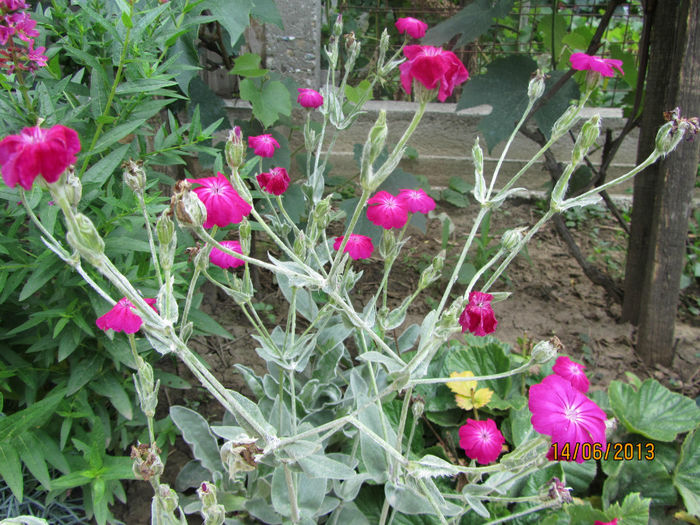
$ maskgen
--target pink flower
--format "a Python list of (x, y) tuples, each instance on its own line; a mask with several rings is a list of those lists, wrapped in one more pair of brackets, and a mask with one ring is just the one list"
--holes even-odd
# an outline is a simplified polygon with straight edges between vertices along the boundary
[(280, 147), (279, 143), (269, 134), (264, 134), (257, 136), (250, 136), (248, 139), (249, 146), (254, 149), (255, 154), (261, 157), (271, 157), (274, 155), (275, 149)]
[[(96, 320), (97, 327), (105, 331), (111, 329), (117, 332), (123, 331), (128, 334), (132, 334), (138, 331), (144, 322), (134, 310), (134, 306), (125, 296), (108, 312)], [(157, 312), (155, 305), (157, 299), (147, 298), (143, 300)]]
[(403, 18), (400, 18), (395, 22), (395, 26), (400, 34), (408, 33), (412, 38), (419, 39), (425, 36), (428, 25), (420, 20), (412, 17), (407, 17)]
[(40, 174), (49, 183), (56, 182), (68, 166), (76, 162), (76, 155), (80, 150), (80, 142), (76, 131), (61, 125), (57, 125), (47, 129), (36, 127), (24, 128), (20, 134), (7, 136), (0, 143), (0, 163), (3, 180), (10, 187), (15, 187), (18, 183), (26, 190), (30, 190), (35, 178)]
[[(235, 268), (245, 265), (244, 261), (222, 251), (215, 247), (214, 247), (210, 253), (209, 258), (210, 262), (224, 269), (231, 268), (231, 267)], [(232, 251), (242, 254), (242, 249), (239, 241), (221, 241), (220, 244)]]
[(474, 459), (481, 464), (488, 464), (496, 460), (501, 452), (505, 439), (493, 420), (489, 419), (483, 421), (468, 419), (466, 424), (459, 428), (459, 432), (460, 440), (459, 444), (469, 458)]
[(614, 518), (612, 521), (608, 522), (601, 522), (600, 520), (596, 520), (594, 524), (595, 525), (618, 525), (618, 518)]
[(464, 334), (467, 330), (477, 336), (484, 336), (494, 332), (498, 323), (496, 319), (490, 303), (494, 297), (491, 294), (474, 291), (469, 293), (469, 302), (460, 316), (459, 322), (462, 327), (462, 331)]
[(606, 77), (611, 77), (615, 75), (614, 68), (624, 75), (624, 72), (621, 67), (623, 63), (622, 60), (601, 58), (593, 56), (590, 56), (584, 53), (579, 52), (571, 54), (570, 59), (572, 68), (578, 70), (588, 70), (595, 71)]
[(287, 189), (290, 182), (290, 178), (285, 168), (280, 167), (276, 167), (271, 169), (269, 173), (265, 172), (260, 173), (256, 178), (261, 188), (268, 193), (279, 196), (283, 194)]
[(304, 88), (298, 88), (299, 93), (297, 98), (297, 102), (302, 106), (306, 108), (317, 108), (323, 105), (324, 100), (322, 95), (319, 92), (312, 89)]
[(367, 201), (368, 205), (367, 216), (370, 221), (375, 224), (381, 226), (385, 229), (398, 228), (402, 228), (406, 223), (408, 219), (408, 210), (403, 200), (385, 191), (380, 191)]
[(430, 46), (412, 45), (404, 48), (403, 52), (408, 60), (399, 66), (401, 83), (407, 94), (411, 94), (413, 80), (415, 79), (428, 89), (432, 90), (439, 86), (438, 100), (444, 102), (452, 93), (456, 86), (466, 81), (469, 77), (468, 71), (453, 52)]
[(0, 11), (6, 12), (10, 12), (22, 9), (26, 9), (28, 8), (24, 0), (0, 0)]
[(219, 172), (216, 177), (212, 177), (196, 179), (187, 179), (190, 183), (202, 185), (193, 190), (206, 207), (207, 217), (203, 227), (208, 228), (215, 226), (224, 227), (230, 224), (240, 223), (244, 216), (248, 215), (253, 207), (243, 200), (225, 177)]
[(418, 212), (426, 214), (431, 210), (435, 209), (436, 205), (435, 201), (420, 188), (418, 189), (403, 189), (399, 190), (399, 198), (403, 200), (409, 212), (414, 213)]
[(569, 380), (574, 388), (585, 394), (589, 388), (589, 382), (584, 372), (585, 366), (581, 364), (571, 361), (567, 356), (560, 356), (557, 359), (555, 364), (552, 369), (554, 373), (563, 378)]
[(542, 382), (530, 387), (529, 396), (529, 408), (532, 414), (531, 421), (534, 428), (539, 433), (552, 436), (552, 444), (556, 444), (560, 457), (566, 443), (569, 457), (581, 464), (584, 460), (581, 448), (582, 443), (598, 443), (604, 448), (606, 443), (605, 428), (605, 413), (592, 401), (579, 391), (575, 389), (569, 381), (555, 374), (543, 378)]
[[(374, 248), (372, 241), (370, 237), (358, 234), (351, 234), (345, 246), (344, 251), (350, 254), (350, 257), (354, 260), (364, 259), (368, 258), (372, 255)], [(334, 249), (337, 251), (340, 247), (345, 236), (339, 236), (335, 238)]]

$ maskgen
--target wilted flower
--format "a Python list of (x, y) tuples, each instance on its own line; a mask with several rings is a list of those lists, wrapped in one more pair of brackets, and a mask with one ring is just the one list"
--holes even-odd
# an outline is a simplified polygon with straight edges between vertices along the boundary
[(586, 70), (595, 71), (606, 77), (611, 77), (615, 75), (614, 69), (617, 69), (620, 73), (624, 75), (624, 72), (621, 67), (623, 63), (622, 60), (602, 58), (588, 55), (584, 53), (579, 52), (577, 53), (573, 53), (570, 57), (570, 62), (573, 69), (580, 70)]
[(302, 106), (306, 108), (311, 108), (315, 109), (323, 105), (324, 100), (322, 95), (317, 91), (312, 89), (304, 88), (298, 88), (298, 93), (297, 102)]
[(459, 444), (469, 458), (474, 459), (481, 464), (488, 464), (496, 460), (501, 452), (505, 439), (493, 420), (489, 419), (481, 421), (468, 419), (466, 424), (459, 428), (459, 432), (460, 440)]
[(226, 178), (219, 171), (216, 177), (212, 177), (196, 179), (186, 179), (189, 183), (202, 185), (193, 190), (206, 207), (207, 217), (203, 225), (206, 229), (215, 226), (224, 227), (230, 224), (237, 224), (252, 211), (252, 206), (242, 199)]
[(406, 17), (402, 18), (398, 18), (394, 25), (400, 34), (408, 33), (412, 38), (419, 39), (425, 36), (428, 25), (420, 20), (412, 17)]
[[(136, 333), (142, 327), (143, 322), (139, 315), (134, 311), (135, 307), (125, 296), (108, 312), (96, 320), (97, 327), (104, 331), (111, 329), (117, 332), (124, 332), (128, 334)], [(155, 305), (157, 299), (147, 298), (143, 300), (157, 312)]]
[(80, 150), (80, 142), (76, 131), (61, 125), (57, 125), (47, 129), (36, 127), (28, 127), (23, 129), (19, 135), (11, 135), (4, 138), (0, 143), (0, 168), (4, 182), (10, 187), (15, 187), (18, 183), (26, 190), (30, 190), (35, 178), (40, 175), (49, 183), (56, 182), (68, 167), (76, 162), (76, 155)]
[(406, 223), (408, 219), (408, 211), (403, 199), (393, 195), (385, 191), (380, 191), (368, 200), (367, 218), (373, 223), (386, 229), (397, 228), (402, 228)]
[(565, 485), (558, 477), (553, 477), (550, 481), (550, 489), (549, 487), (548, 495), (551, 499), (556, 500), (563, 502), (570, 503), (574, 501), (570, 493), (571, 489), (565, 486)]
[(572, 386), (584, 394), (589, 390), (589, 381), (584, 372), (585, 366), (581, 364), (571, 361), (567, 356), (561, 356), (556, 359), (555, 365), (552, 368), (553, 372), (559, 376), (571, 382)]
[(279, 196), (283, 194), (287, 189), (290, 182), (290, 178), (285, 168), (281, 167), (275, 167), (270, 170), (270, 172), (261, 172), (256, 178), (261, 188), (268, 193)]
[(469, 77), (467, 70), (460, 60), (453, 52), (430, 46), (413, 45), (405, 47), (403, 51), (407, 60), (399, 66), (401, 83), (407, 94), (411, 95), (412, 83), (414, 79), (430, 90), (436, 89), (439, 85), (438, 100), (443, 103), (452, 93), (456, 86), (466, 81)]
[(403, 200), (409, 212), (414, 213), (418, 212), (426, 214), (436, 208), (436, 202), (421, 189), (417, 189), (400, 189), (398, 197)]
[[(482, 407), (489, 403), (493, 395), (493, 391), (487, 388), (483, 388), (477, 389), (477, 381), (456, 381), (452, 382), (447, 382), (446, 386), (455, 393), (455, 397), (457, 405), (465, 410), (477, 409)], [(460, 372), (452, 372), (449, 376), (454, 378), (461, 377), (475, 377), (471, 371)]]
[[(354, 260), (364, 259), (368, 258), (372, 255), (374, 248), (371, 237), (358, 234), (351, 234), (344, 248), (344, 252), (349, 253), (350, 257)], [(336, 250), (340, 249), (344, 236), (335, 237), (334, 248)]]
[(248, 143), (250, 147), (254, 149), (255, 154), (261, 157), (271, 157), (274, 155), (275, 149), (280, 147), (279, 143), (269, 133), (257, 136), (252, 136), (248, 138)]
[[(557, 445), (558, 452), (564, 451), (564, 446), (568, 444), (570, 459), (582, 463), (584, 459), (580, 445), (584, 443), (598, 443), (604, 447), (606, 442), (605, 427), (605, 414), (602, 409), (582, 393), (574, 388), (569, 381), (557, 375), (553, 374), (544, 378), (542, 382), (530, 387), (529, 396), (529, 408), (532, 414), (531, 421), (534, 429), (538, 432), (552, 437), (552, 443)], [(568, 457), (553, 457), (552, 459), (569, 459)]]
[(490, 304), (493, 298), (491, 294), (474, 291), (469, 293), (469, 301), (459, 318), (459, 322), (462, 327), (463, 334), (468, 331), (478, 336), (484, 336), (494, 332), (498, 323), (495, 317), (494, 312)]
[[(209, 255), (209, 259), (211, 263), (224, 269), (231, 268), (231, 267), (235, 268), (245, 265), (244, 261), (222, 251), (215, 247), (214, 246)], [(241, 246), (239, 241), (221, 241), (220, 244), (232, 251), (242, 254)]]

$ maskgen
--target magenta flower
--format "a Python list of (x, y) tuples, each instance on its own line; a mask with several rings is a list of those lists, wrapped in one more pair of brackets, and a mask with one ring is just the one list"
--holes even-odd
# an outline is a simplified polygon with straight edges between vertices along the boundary
[(395, 23), (395, 26), (400, 34), (408, 33), (412, 38), (419, 39), (425, 36), (428, 25), (424, 22), (412, 17), (407, 17), (403, 18), (399, 18)]
[(596, 520), (594, 524), (595, 525), (618, 525), (618, 518), (614, 518), (612, 521), (608, 522), (601, 522), (600, 520)]
[(579, 52), (571, 54), (570, 59), (572, 68), (578, 70), (588, 70), (595, 71), (606, 77), (611, 77), (615, 75), (614, 67), (624, 76), (624, 72), (621, 67), (623, 63), (622, 60), (602, 58), (588, 55), (584, 53)]
[(280, 167), (276, 167), (271, 169), (269, 173), (265, 172), (260, 173), (256, 178), (261, 188), (268, 193), (279, 196), (283, 194), (287, 189), (290, 182), (290, 178), (285, 168)]
[(605, 413), (592, 401), (579, 391), (575, 389), (569, 381), (555, 374), (543, 378), (542, 382), (530, 387), (529, 396), (529, 408), (532, 414), (531, 421), (534, 428), (539, 433), (552, 436), (552, 444), (556, 444), (560, 457), (566, 443), (568, 446), (568, 455), (579, 464), (584, 461), (581, 447), (583, 443), (598, 443), (604, 448), (606, 443), (605, 428)]
[(435, 201), (420, 188), (418, 189), (403, 189), (399, 190), (399, 198), (403, 200), (409, 212), (414, 213), (418, 212), (426, 214), (431, 210), (435, 209), (436, 205)]
[(297, 98), (297, 102), (302, 106), (306, 108), (311, 108), (315, 109), (323, 105), (324, 100), (322, 95), (317, 91), (312, 89), (304, 88), (298, 88), (299, 93)]
[[(222, 251), (215, 247), (214, 247), (210, 253), (209, 258), (210, 262), (224, 269), (231, 268), (231, 267), (235, 268), (245, 265), (244, 261)], [(242, 249), (239, 241), (221, 241), (220, 244), (232, 251), (242, 254)]]
[(466, 81), (469, 77), (468, 71), (459, 59), (453, 52), (430, 46), (413, 45), (404, 47), (403, 53), (408, 60), (399, 66), (401, 83), (407, 94), (411, 95), (412, 83), (414, 79), (430, 90), (436, 89), (439, 85), (438, 100), (443, 103), (452, 93), (456, 86)]
[(264, 134), (257, 136), (249, 136), (248, 141), (249, 147), (253, 148), (255, 154), (261, 157), (271, 157), (274, 155), (275, 149), (280, 147), (279, 143), (269, 134)]
[(251, 212), (252, 206), (242, 199), (226, 178), (219, 171), (216, 177), (212, 177), (196, 179), (187, 179), (190, 183), (202, 185), (193, 190), (206, 207), (207, 217), (203, 226), (208, 229), (215, 225), (222, 227), (238, 223)]
[(584, 372), (585, 366), (581, 364), (571, 361), (567, 356), (560, 356), (557, 359), (555, 364), (552, 369), (555, 374), (571, 382), (572, 386), (584, 394), (589, 390), (589, 381)]
[[(354, 260), (364, 259), (368, 258), (372, 255), (374, 248), (372, 241), (370, 237), (358, 234), (351, 234), (345, 246), (344, 251), (350, 254), (350, 257)], [(335, 238), (334, 246), (333, 246), (336, 251), (340, 249), (344, 236), (340, 236)]]
[[(111, 329), (117, 332), (124, 332), (128, 334), (132, 334), (138, 331), (143, 323), (139, 315), (134, 311), (135, 307), (125, 296), (108, 312), (96, 320), (97, 327), (105, 331)], [(157, 299), (147, 298), (143, 300), (157, 312), (155, 305)]]
[(483, 421), (468, 419), (466, 424), (459, 428), (459, 433), (460, 439), (459, 444), (469, 458), (474, 459), (481, 464), (488, 464), (496, 460), (501, 452), (505, 439), (493, 420), (489, 419)]
[(3, 181), (10, 187), (15, 187), (18, 183), (26, 190), (30, 190), (35, 178), (40, 175), (49, 183), (56, 182), (64, 171), (72, 164), (76, 163), (76, 155), (80, 150), (80, 142), (76, 131), (61, 125), (57, 125), (47, 129), (36, 127), (24, 128), (20, 134), (7, 136), (0, 143), (0, 162)]
[(490, 304), (493, 298), (491, 294), (474, 291), (469, 293), (469, 301), (459, 318), (459, 322), (462, 327), (462, 333), (468, 331), (477, 336), (484, 336), (494, 332), (497, 326), (498, 322), (495, 317), (494, 312)]
[(397, 228), (402, 228), (406, 223), (408, 219), (408, 210), (403, 200), (385, 191), (380, 191), (367, 201), (368, 205), (367, 214), (368, 219), (373, 223), (386, 229)]

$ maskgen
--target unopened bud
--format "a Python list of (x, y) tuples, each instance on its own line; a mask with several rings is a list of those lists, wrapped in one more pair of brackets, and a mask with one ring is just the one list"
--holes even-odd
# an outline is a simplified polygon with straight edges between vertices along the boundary
[(241, 253), (245, 255), (250, 254), (251, 242), (251, 226), (249, 221), (244, 217), (239, 225), (239, 241), (241, 245)]
[(225, 146), (225, 153), (227, 164), (234, 169), (240, 168), (245, 162), (246, 145), (243, 140), (241, 130), (239, 126), (235, 126), (229, 133)]
[(76, 176), (73, 168), (69, 168), (66, 172), (66, 180), (64, 188), (64, 191), (69, 203), (73, 208), (77, 208), (82, 195), (82, 184), (79, 178)]
[(472, 155), (475, 171), (475, 183), (473, 191), (474, 196), (477, 201), (478, 202), (483, 204), (486, 200), (487, 189), (486, 188), (486, 184), (483, 173), (483, 151), (479, 143), (479, 138), (477, 137), (472, 148)]
[(501, 244), (503, 248), (509, 252), (519, 249), (521, 243), (524, 237), (523, 233), (526, 228), (522, 227), (506, 231), (502, 236), (501, 240)]
[(361, 163), (362, 178), (365, 186), (369, 188), (371, 184), (372, 172), (372, 167), (375, 161), (381, 153), (384, 147), (388, 131), (386, 120), (386, 110), (380, 110), (378, 117), (374, 125), (371, 129), (363, 148)]
[(388, 51), (390, 43), (390, 39), (388, 31), (386, 27), (385, 27), (381, 35), (379, 45), (379, 55), (377, 63), (380, 68), (383, 66), (387, 51)]
[(423, 270), (420, 277), (418, 287), (420, 290), (425, 288), (440, 278), (444, 264), (446, 254), (446, 250), (441, 250), (433, 259), (430, 265)]
[(568, 107), (564, 113), (555, 123), (552, 128), (552, 137), (559, 137), (566, 133), (576, 122), (579, 117), (579, 106), (573, 105)]
[(393, 258), (394, 254), (394, 250), (396, 246), (396, 239), (393, 230), (384, 230), (382, 238), (380, 243), (379, 250), (380, 255), (385, 259)]
[(177, 245), (177, 237), (175, 233), (175, 225), (169, 215), (168, 210), (165, 210), (159, 217), (156, 223), (156, 232), (159, 244), (159, 257), (161, 266), (164, 270), (168, 270), (172, 268), (174, 262), (174, 258)]
[(146, 181), (146, 175), (143, 166), (143, 162), (140, 160), (135, 161), (130, 159), (122, 163), (123, 175), (125, 181), (128, 187), (135, 193), (139, 194), (144, 192)]
[(202, 504), (201, 512), (204, 518), (204, 525), (221, 525), (224, 523), (225, 515), (225, 510), (223, 506), (217, 503), (216, 495), (217, 489), (214, 484), (203, 482), (197, 492), (198, 495)]
[(313, 214), (313, 218), (314, 222), (320, 230), (324, 230), (330, 222), (331, 216), (330, 212), (331, 208), (330, 202), (332, 195), (328, 195), (327, 197), (317, 202), (314, 209)]
[(533, 103), (542, 96), (545, 90), (545, 76), (542, 71), (538, 69), (530, 81), (528, 87), (528, 96), (531, 104)]
[(542, 364), (547, 362), (554, 358), (557, 354), (557, 350), (551, 342), (547, 341), (540, 341), (533, 347), (532, 352), (532, 358), (534, 362), (538, 364)]
[(584, 123), (574, 145), (572, 153), (572, 164), (576, 165), (581, 162), (581, 161), (588, 151), (598, 138), (600, 134), (600, 116), (596, 114)]
[(674, 150), (683, 138), (683, 131), (679, 132), (679, 127), (674, 126), (674, 122), (668, 122), (662, 126), (657, 133), (655, 141), (656, 151), (662, 155), (665, 156)]
[(304, 129), (304, 135), (305, 147), (307, 151), (312, 151), (316, 149), (317, 134), (315, 130), (311, 128), (311, 121), (309, 117), (306, 122)]
[(340, 37), (342, 34), (343, 25), (342, 14), (339, 14), (337, 17), (333, 27), (333, 33), (332, 31), (333, 36), (338, 37)]
[(104, 242), (90, 219), (81, 213), (75, 214), (75, 228), (70, 228), (66, 236), (70, 245), (82, 256), (92, 264), (98, 264), (104, 252)]
[(356, 61), (359, 55), (361, 47), (361, 43), (355, 39), (354, 32), (349, 34), (345, 35), (345, 44), (347, 55), (344, 67), (346, 72), (350, 72), (353, 68)]
[(294, 242), (293, 248), (294, 252), (300, 259), (304, 259), (306, 254), (306, 239), (305, 235), (303, 231), (299, 231), (296, 238)]
[(156, 495), (158, 502), (161, 506), (162, 510), (168, 513), (173, 513), (178, 506), (179, 500), (176, 492), (166, 484), (159, 484)]
[(414, 422), (421, 418), (424, 412), (425, 404), (424, 399), (420, 396), (415, 395), (412, 399), (412, 405), (411, 405), (413, 417), (414, 417)]

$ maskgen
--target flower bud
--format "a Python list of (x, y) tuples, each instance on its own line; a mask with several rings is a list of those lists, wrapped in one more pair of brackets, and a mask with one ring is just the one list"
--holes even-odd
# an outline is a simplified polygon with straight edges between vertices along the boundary
[(674, 122), (668, 122), (662, 126), (657, 133), (655, 141), (656, 152), (664, 156), (673, 151), (683, 138), (683, 132), (678, 133), (678, 128), (674, 127)]
[(246, 255), (250, 253), (251, 243), (251, 226), (249, 221), (244, 217), (239, 225), (239, 241), (241, 245), (242, 254)]
[(177, 244), (177, 237), (175, 233), (175, 225), (169, 215), (167, 208), (159, 217), (156, 223), (156, 232), (159, 244), (159, 257), (161, 266), (164, 270), (168, 270), (172, 268)]
[(394, 254), (394, 250), (396, 246), (396, 241), (394, 233), (392, 230), (384, 230), (383, 233), (382, 239), (379, 246), (379, 252), (381, 256), (385, 259), (393, 258)]
[(203, 482), (197, 491), (199, 497), (202, 504), (201, 512), (204, 518), (204, 525), (221, 525), (224, 523), (225, 515), (225, 510), (223, 506), (217, 503), (216, 492), (217, 494), (217, 489), (215, 485), (211, 483), (207, 483)]
[(306, 254), (306, 239), (305, 235), (303, 231), (299, 231), (296, 238), (294, 242), (293, 249), (294, 253), (301, 259), (304, 259)]
[(596, 114), (584, 123), (574, 145), (572, 153), (572, 165), (578, 165), (599, 136), (600, 132), (600, 116)]
[(75, 227), (69, 229), (66, 237), (69, 244), (83, 257), (92, 264), (98, 265), (101, 258), (104, 252), (104, 241), (100, 236), (91, 220), (86, 216), (78, 212), (75, 216)]
[(486, 200), (486, 196), (487, 192), (485, 180), (483, 174), (483, 151), (479, 143), (479, 138), (477, 137), (472, 148), (472, 155), (475, 171), (475, 183), (473, 191), (474, 196), (477, 201), (483, 204)]
[(354, 32), (349, 34), (345, 35), (345, 44), (347, 55), (344, 67), (345, 71), (349, 73), (353, 68), (355, 64), (356, 60), (359, 55), (361, 47), (361, 43), (355, 39)]
[(411, 407), (413, 416), (415, 421), (422, 417), (423, 413), (424, 413), (425, 403), (424, 399), (420, 396), (417, 395), (412, 397), (412, 403)]
[(163, 511), (167, 513), (173, 513), (177, 508), (179, 503), (177, 493), (166, 484), (159, 484), (156, 495), (156, 497)]
[(70, 168), (66, 171), (66, 180), (63, 191), (64, 191), (69, 203), (73, 208), (77, 208), (82, 195), (82, 184), (79, 178), (74, 174), (74, 169)]
[(316, 131), (312, 129), (310, 124), (311, 122), (310, 117), (306, 122), (304, 128), (304, 135), (305, 147), (307, 151), (312, 151), (316, 149), (316, 145), (317, 136)]
[(154, 383), (153, 368), (139, 356), (136, 362), (138, 373), (133, 375), (134, 384), (141, 408), (144, 414), (148, 417), (154, 417), (158, 401), (159, 380)]
[(134, 193), (141, 194), (144, 192), (146, 181), (146, 175), (143, 166), (143, 162), (140, 160), (135, 161), (130, 159), (122, 163), (123, 175), (125, 181), (127, 185)]
[(229, 133), (225, 146), (225, 153), (227, 164), (233, 169), (240, 168), (245, 162), (246, 146), (242, 138), (242, 133), (239, 126), (235, 126)]
[(545, 76), (542, 71), (538, 69), (530, 81), (528, 87), (528, 95), (530, 103), (533, 103), (542, 96), (545, 90)]
[(433, 259), (430, 265), (423, 270), (420, 277), (418, 285), (418, 289), (424, 289), (431, 284), (440, 278), (444, 264), (446, 254), (446, 250), (441, 250)]
[(389, 48), (390, 43), (390, 39), (388, 31), (386, 27), (385, 27), (381, 35), (379, 45), (379, 54), (377, 63), (379, 68), (382, 68), (385, 60), (386, 54)]
[(552, 128), (552, 137), (559, 137), (566, 133), (576, 122), (579, 117), (579, 106), (573, 105), (568, 107), (564, 113), (555, 123)]
[(333, 27), (332, 33), (334, 37), (339, 37), (342, 35), (343, 25), (342, 14), (339, 14), (337, 17)]
[(503, 248), (509, 252), (511, 252), (518, 249), (524, 237), (523, 233), (527, 228), (522, 227), (506, 231), (502, 236), (501, 240), (501, 244)]
[(533, 347), (532, 352), (532, 358), (534, 362), (538, 364), (542, 364), (547, 362), (557, 356), (557, 350), (551, 342), (547, 341), (540, 341)]
[(370, 187), (372, 175), (372, 167), (375, 161), (381, 153), (384, 147), (388, 131), (386, 120), (386, 110), (380, 110), (378, 117), (374, 125), (371, 129), (363, 148), (361, 163), (361, 167), (362, 179), (365, 187)]
[(199, 227), (204, 224), (207, 215), (205, 206), (195, 193), (190, 191), (191, 184), (185, 180), (176, 182), (174, 193), (171, 199), (171, 212), (174, 211), (180, 225), (184, 227)]

